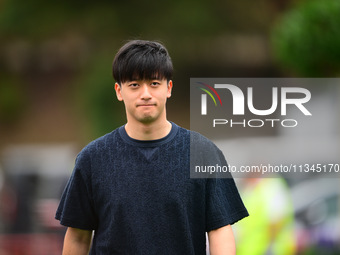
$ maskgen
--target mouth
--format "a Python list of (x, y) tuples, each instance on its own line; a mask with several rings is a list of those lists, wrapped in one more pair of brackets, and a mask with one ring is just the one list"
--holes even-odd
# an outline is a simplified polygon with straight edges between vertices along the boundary
[(137, 107), (150, 107), (155, 106), (155, 104), (138, 104)]

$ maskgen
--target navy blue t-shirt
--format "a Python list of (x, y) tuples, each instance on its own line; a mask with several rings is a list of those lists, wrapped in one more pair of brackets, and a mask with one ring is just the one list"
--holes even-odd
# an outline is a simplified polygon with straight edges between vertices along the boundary
[(172, 129), (167, 136), (159, 140), (143, 141), (133, 139), (128, 136), (123, 126), (90, 143), (78, 154), (74, 170), (62, 196), (56, 217), (63, 225), (88, 230), (94, 230), (94, 236), (90, 254), (149, 254), (206, 254), (205, 232), (233, 223), (248, 215), (232, 178), (220, 179), (190, 179), (190, 139), (199, 147), (215, 151), (221, 161), (221, 165), (226, 163), (221, 151), (211, 142), (203, 136), (180, 127), (172, 122)]

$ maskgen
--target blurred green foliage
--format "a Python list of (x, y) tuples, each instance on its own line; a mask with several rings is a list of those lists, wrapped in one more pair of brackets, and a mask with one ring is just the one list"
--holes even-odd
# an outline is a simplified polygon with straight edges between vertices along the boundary
[(119, 36), (129, 36), (134, 37), (142, 34), (154, 34), (156, 31), (161, 36), (169, 33), (186, 34), (212, 33), (217, 31), (221, 26), (219, 23), (220, 15), (214, 15), (215, 11), (209, 3), (205, 1), (196, 1), (192, 0), (186, 1), (173, 0), (154, 1), (139, 1), (135, 0), (121, 1), (103, 1), (91, 2), (78, 0), (62, 2), (54, 0), (49, 1), (35, 0), (28, 1), (10, 0), (2, 2), (2, 8), (0, 18), (0, 30), (1, 34), (27, 36), (38, 39), (68, 31), (77, 31), (92, 36), (102, 36), (106, 37)]
[(204, 35), (206, 36), (218, 34), (226, 30), (243, 31), (252, 31), (264, 28), (268, 23), (268, 4), (271, 0), (251, 1), (243, 0), (222, 2), (218, 0), (207, 1), (203, 0), (163, 0), (159, 1), (153, 0), (149, 1), (129, 0), (100, 0), (95, 2), (75, 0), (71, 1), (62, 1), (52, 0), (48, 1), (38, 0), (23, 1), (19, 0), (1, 0), (0, 5), (0, 35), (28, 37), (38, 39), (45, 38), (49, 36), (61, 34), (67, 31), (76, 31), (91, 36), (100, 36), (113, 39), (118, 36), (127, 39), (127, 37), (152, 36), (156, 35), (160, 38), (167, 38), (171, 36), (173, 40), (180, 39), (180, 36)]
[(77, 89), (78, 99), (78, 107), (80, 112), (91, 122), (92, 126), (88, 132), (90, 133), (92, 138), (98, 137), (105, 134), (125, 123), (124, 104), (117, 100), (114, 88), (114, 81), (111, 75), (111, 71), (110, 67), (112, 61), (111, 56), (103, 55), (99, 55), (93, 61), (94, 64), (90, 65), (78, 81)]
[(272, 38), (274, 53), (277, 59), (282, 65), (296, 73), (303, 76), (319, 77), (328, 76), (333, 76), (339, 74), (340, 70), (340, 2), (339, 0), (313, 0), (311, 1), (304, 1), (291, 10), (284, 14), (282, 18), (273, 31)]
[[(86, 129), (91, 137), (103, 134), (125, 121), (125, 117), (123, 103), (117, 101), (114, 89), (114, 83), (111, 73), (111, 65), (115, 52), (127, 40), (138, 39), (160, 40), (167, 46), (175, 63), (176, 84), (182, 83), (181, 93), (174, 91), (178, 96), (172, 98), (172, 102), (185, 102), (188, 95), (188, 79), (193, 73), (206, 76), (224, 73), (227, 67), (219, 64), (210, 52), (218, 39), (230, 34), (255, 33), (268, 30), (270, 17), (271, 0), (250, 1), (246, 0), (232, 1), (206, 0), (152, 0), (148, 1), (130, 0), (99, 0), (95, 2), (75, 0), (70, 1), (16, 0), (0, 0), (0, 66), (6, 75), (20, 77), (22, 81), (20, 88), (30, 87), (41, 76), (52, 78), (60, 77), (61, 83), (70, 84), (70, 94), (75, 93), (75, 98), (69, 99), (77, 102), (78, 111), (73, 115), (84, 116)], [(13, 103), (24, 98), (11, 96), (4, 101), (3, 114), (11, 115), (14, 111), (13, 104), (25, 111), (20, 102)], [(223, 42), (221, 50), (228, 47), (227, 42)], [(19, 69), (12, 68), (10, 63), (16, 63)], [(18, 46), (26, 45), (23, 50)], [(80, 119), (74, 122), (81, 123)]]
[(25, 99), (24, 92), (20, 85), (21, 83), (16, 79), (9, 77), (4, 77), (4, 75), (1, 79), (0, 94), (0, 124), (2, 121), (2, 125), (6, 123), (9, 124), (15, 123), (15, 121), (22, 115), (25, 104)]

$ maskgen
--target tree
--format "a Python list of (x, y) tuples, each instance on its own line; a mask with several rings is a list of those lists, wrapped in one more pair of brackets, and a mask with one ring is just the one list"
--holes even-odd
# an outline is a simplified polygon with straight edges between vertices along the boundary
[(279, 23), (274, 28), (272, 34), (272, 43), (275, 56), (279, 63), (283, 66), (302, 76), (323, 77), (336, 75), (340, 70), (340, 31), (339, 27), (340, 21), (340, 1), (336, 0), (324, 0), (322, 1), (314, 0), (312, 1), (305, 1), (299, 4), (298, 6), (284, 14)]

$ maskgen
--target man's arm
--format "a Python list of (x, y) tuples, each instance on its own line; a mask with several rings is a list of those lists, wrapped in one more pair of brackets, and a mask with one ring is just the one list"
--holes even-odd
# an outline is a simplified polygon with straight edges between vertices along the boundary
[(92, 231), (68, 227), (67, 231), (64, 238), (63, 255), (75, 255), (73, 254), (82, 255), (87, 255), (89, 252), (90, 247), (92, 239)]
[(232, 229), (230, 225), (228, 225), (209, 232), (208, 232), (210, 255), (235, 255), (236, 253), (235, 241)]

